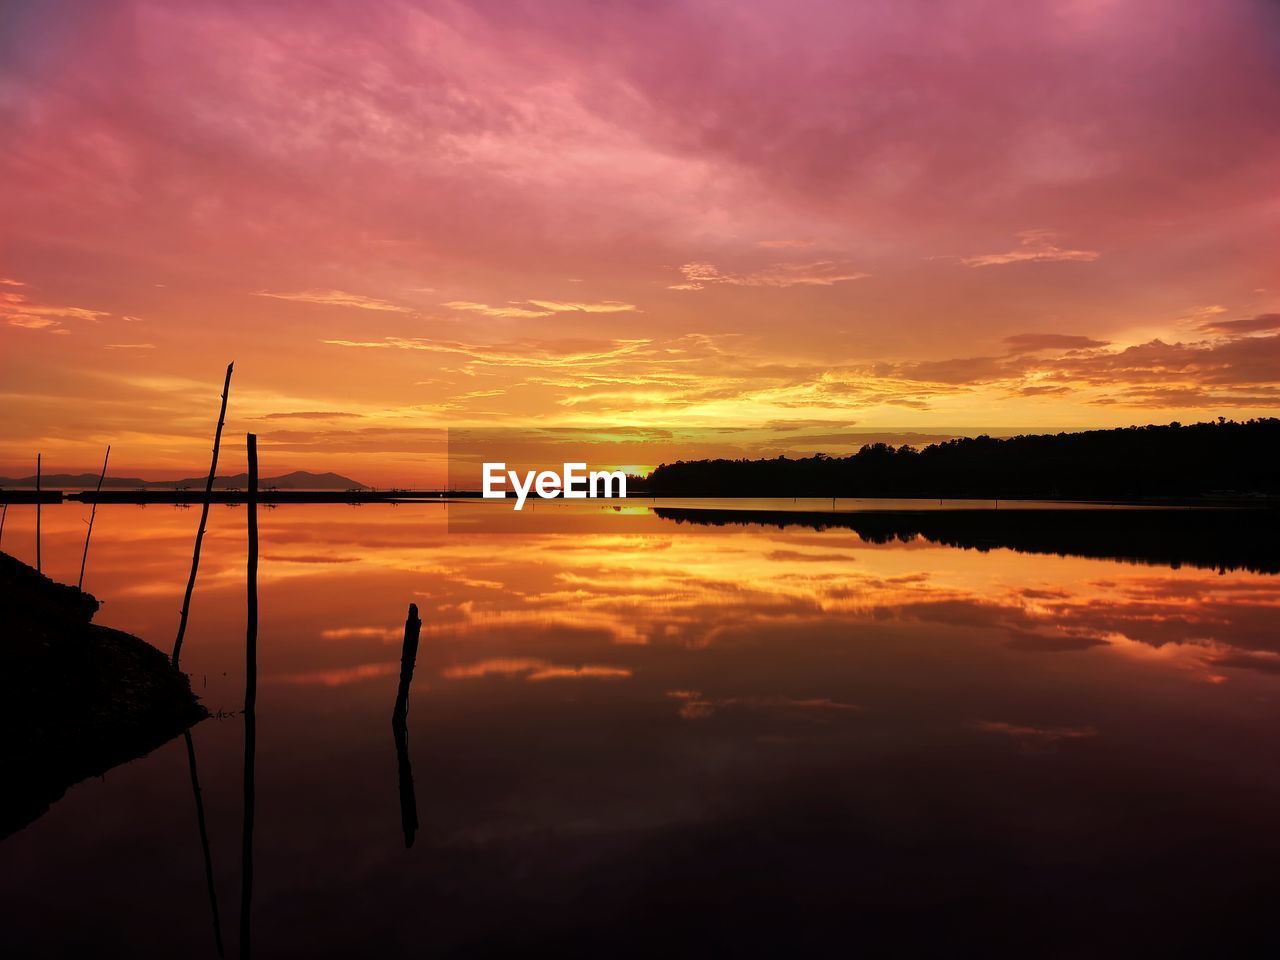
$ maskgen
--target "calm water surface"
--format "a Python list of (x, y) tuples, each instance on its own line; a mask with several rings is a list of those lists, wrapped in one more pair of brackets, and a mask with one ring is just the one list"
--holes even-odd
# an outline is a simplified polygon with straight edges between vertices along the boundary
[[(263, 511), (252, 947), (260, 957), (475, 955), (543, 945), (568, 955), (773, 953), (829, 945), (838, 950), (1084, 956), (1271, 948), (1280, 801), (1280, 578), (1262, 574), (938, 546), (922, 540), (871, 544), (849, 530), (677, 524), (637, 505), (623, 513), (586, 507), (564, 533), (469, 533), (440, 506), (288, 507)], [(215, 956), (213, 931), (184, 743), (182, 739), (72, 790), (41, 819), (0, 845), (0, 947), (10, 955)], [(244, 659), (244, 508), (214, 507), (182, 664), (215, 717), (194, 729), (223, 933), (232, 956), (238, 940)], [(106, 601), (97, 620), (170, 648), (198, 512), (153, 506), (100, 508), (85, 588)], [(402, 771), (390, 724), (406, 604), (418, 603), (424, 622)], [(80, 506), (45, 509), (45, 572), (75, 582), (84, 528)], [(10, 508), (3, 549), (33, 560), (31, 509)], [(418, 830), (406, 849), (400, 783), (411, 772)]]

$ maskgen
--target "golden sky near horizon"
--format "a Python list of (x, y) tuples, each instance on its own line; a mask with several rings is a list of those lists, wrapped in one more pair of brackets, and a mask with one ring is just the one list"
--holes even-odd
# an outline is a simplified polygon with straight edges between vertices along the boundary
[(50, 471), (95, 470), (109, 442), (117, 475), (191, 476), (205, 469), (224, 367), (235, 360), (225, 472), (241, 469), (244, 432), (259, 434), (265, 473), (330, 469), (373, 484), (425, 485), (440, 478), (444, 428), (569, 426), (704, 432), (744, 426), (826, 450), (838, 432), (1051, 429), (1274, 414), (1280, 388), (1280, 9), (1262, 1), (1092, 0), (1037, 4), (771, 2), (258, 4), (17, 2), (0, 6), (0, 308), (0, 475), (29, 475), (38, 449)]

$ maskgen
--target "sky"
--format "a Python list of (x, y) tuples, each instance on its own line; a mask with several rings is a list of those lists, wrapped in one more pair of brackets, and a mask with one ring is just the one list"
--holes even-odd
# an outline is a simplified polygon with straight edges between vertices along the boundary
[(1275, 414), (1280, 394), (1280, 5), (1262, 0), (1072, 0), (1065, 2), (734, 0), (614, 2), (86, 2), (9, 0), (0, 6), (0, 324), (0, 475), (29, 475), (38, 450), (48, 471), (96, 470), (110, 442), (115, 473), (155, 478), (198, 475), (206, 466), (225, 364), (234, 361), (225, 464), (242, 469), (245, 431), (258, 433), (264, 473), (332, 469), (370, 484), (419, 485), (441, 479), (443, 431), (451, 427), (581, 427), (707, 437), (749, 428), (756, 450), (814, 452), (842, 433), (930, 436), (965, 431), (1034, 431)]

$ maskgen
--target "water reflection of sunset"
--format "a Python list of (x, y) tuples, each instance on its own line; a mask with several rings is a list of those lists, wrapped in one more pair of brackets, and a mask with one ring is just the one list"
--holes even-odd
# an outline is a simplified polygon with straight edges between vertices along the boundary
[[(947, 904), (947, 928), (987, 930), (1013, 913), (1032, 929), (1105, 899), (1158, 934), (1169, 904), (1236, 901), (1267, 884), (1280, 843), (1270, 840), (1280, 749), (1274, 722), (1280, 577), (938, 545), (925, 540), (865, 542), (851, 530), (677, 524), (651, 513), (585, 512), (568, 533), (458, 533), (438, 507), (286, 507), (261, 513), (258, 861), (265, 888), (255, 909), (255, 936), (278, 952), (315, 955), (363, 948), (332, 919), (365, 910), (364, 930), (388, 930), (386, 912), (402, 900), (423, 922), (395, 933), (422, 951), (473, 941), (480, 918), (519, 916), (522, 930), (575, 930), (592, 915), (613, 928), (645, 930), (646, 903), (700, 904), (710, 927), (775, 936), (816, 922), (775, 913), (783, 903), (831, 904), (823, 923), (902, 932), (880, 912), (882, 892)], [(14, 908), (13, 935), (34, 942), (52, 921), (69, 937), (163, 919), (167, 947), (205, 931), (199, 851), (172, 797), (189, 776), (180, 743), (76, 787), (42, 819), (6, 842), (1, 897)], [(244, 560), (243, 509), (214, 508), (182, 663), (216, 718), (194, 729), (217, 864), (235, 863), (229, 824), (239, 819)], [(161, 507), (100, 509), (86, 586), (106, 601), (98, 619), (165, 646), (173, 636), (194, 515)], [(390, 716), (406, 603), (413, 601), (424, 618), (403, 757), (416, 787), (415, 856), (406, 859)], [(63, 578), (79, 566), (81, 511), (65, 506), (45, 510), (45, 570)], [(117, 904), (101, 894), (101, 842), (79, 843), (81, 822), (134, 853), (108, 867), (132, 900)], [(3, 546), (20, 554), (33, 542), (30, 511), (11, 509)], [(1195, 868), (1163, 862), (1171, 836), (1195, 853)]]
[[(1119, 670), (1121, 661), (1197, 679), (1244, 681), (1280, 672), (1280, 652), (1269, 629), (1280, 605), (1280, 584), (1272, 577), (1129, 565), (1078, 558), (1032, 557), (1004, 549), (975, 554), (917, 541), (874, 546), (848, 531), (677, 528), (634, 504), (626, 521), (611, 513), (582, 512), (592, 534), (450, 535), (442, 507), (371, 508), (285, 507), (264, 517), (261, 573), (267, 631), (279, 638), (264, 649), (264, 679), (330, 685), (392, 676), (402, 604), (412, 598), (424, 608), (429, 661), (440, 681), (477, 676), (595, 678), (649, 675), (696, 657), (698, 649), (780, 644), (785, 636), (845, 635), (854, 648), (899, 632), (912, 637), (952, 636), (976, 657), (1035, 663), (1027, 654), (1053, 655), (1096, 672)], [(165, 645), (181, 556), (189, 549), (190, 516), (177, 511), (115, 507), (102, 511), (89, 585), (108, 599), (102, 619)], [(211, 526), (197, 595), (199, 650), (193, 649), (191, 670), (217, 672), (235, 660), (235, 607), (243, 578), (240, 518), (235, 509), (222, 509)], [(79, 539), (74, 508), (47, 511), (48, 566), (67, 566)], [(7, 533), (10, 547), (30, 539), (16, 510)], [(454, 513), (485, 507), (455, 504)]]

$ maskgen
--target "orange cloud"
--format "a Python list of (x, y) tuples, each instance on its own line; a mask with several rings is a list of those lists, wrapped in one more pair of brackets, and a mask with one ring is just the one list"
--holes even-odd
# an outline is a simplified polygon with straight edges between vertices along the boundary
[(9, 325), (20, 328), (35, 330), (49, 330), (55, 333), (66, 334), (70, 332), (63, 329), (58, 329), (61, 325), (59, 321), (44, 317), (10, 316), (8, 320)]
[(494, 306), (484, 303), (465, 301), (449, 301), (444, 306), (461, 311), (478, 313), (488, 317), (512, 319), (540, 318), (550, 316), (554, 311), (549, 309), (521, 307), (514, 303), (506, 306)]
[(414, 312), (409, 308), (394, 304), (385, 300), (339, 290), (310, 290), (292, 293), (261, 291), (254, 292), (254, 296), (297, 302), (356, 308), (370, 311), (405, 313)]
[(1036, 230), (1019, 233), (1020, 247), (1010, 251), (959, 258), (962, 264), (972, 267), (982, 267), (1027, 262), (1089, 262), (1099, 259), (1100, 253), (1094, 250), (1064, 249), (1056, 245), (1053, 241), (1055, 235), (1049, 231)]
[[(531, 299), (523, 301), (513, 301), (506, 305), (496, 306), (472, 301), (450, 301), (443, 305), (452, 309), (481, 314), (488, 317), (511, 319), (527, 319), (547, 317), (559, 313), (583, 313), (602, 314), (635, 312), (638, 308), (633, 304), (616, 301), (605, 301), (594, 303)], [(527, 303), (532, 306), (520, 306)]]
[(713, 264), (702, 262), (690, 262), (679, 267), (685, 282), (668, 287), (675, 290), (700, 290), (707, 286), (720, 284), (735, 286), (787, 288), (797, 286), (830, 286), (838, 283), (865, 278), (870, 274), (852, 268), (848, 265), (834, 261), (818, 261), (804, 264), (776, 264), (759, 270), (742, 273), (725, 273)]
[(543, 300), (529, 300), (528, 302), (540, 308), (556, 313), (616, 313), (635, 312), (638, 308), (633, 304), (616, 301), (605, 301), (597, 303), (584, 303)]
[(1251, 317), (1232, 320), (1207, 320), (1200, 324), (1199, 329), (1206, 332), (1228, 334), (1237, 336), (1258, 333), (1268, 333), (1280, 331), (1280, 313), (1267, 313)]
[[(4, 317), (10, 326), (32, 330), (46, 330), (53, 333), (65, 334), (69, 331), (63, 328), (63, 320), (96, 321), (111, 315), (107, 312), (79, 307), (34, 303), (26, 294), (14, 292), (0, 292), (0, 316)], [(25, 283), (6, 278), (4, 285), (26, 287)]]
[(1049, 333), (1030, 333), (1008, 336), (1003, 339), (1013, 352), (1032, 352), (1050, 349), (1090, 349), (1108, 346), (1109, 342), (1084, 336)]

